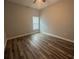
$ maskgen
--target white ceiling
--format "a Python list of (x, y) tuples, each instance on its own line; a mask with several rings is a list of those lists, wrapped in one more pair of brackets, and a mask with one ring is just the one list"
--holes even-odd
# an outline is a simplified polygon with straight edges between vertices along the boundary
[(40, 8), (36, 6), (34, 6), (33, 0), (8, 0), (8, 1), (22, 5), (34, 8), (38, 9), (42, 9), (46, 7), (59, 1), (61, 0), (46, 0), (46, 2), (45, 6), (44, 6)]

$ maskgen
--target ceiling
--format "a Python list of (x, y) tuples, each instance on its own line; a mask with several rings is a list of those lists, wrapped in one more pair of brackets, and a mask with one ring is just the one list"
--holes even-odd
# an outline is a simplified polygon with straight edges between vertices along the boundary
[(41, 9), (42, 9), (46, 7), (59, 1), (61, 0), (46, 0), (46, 2), (44, 6), (41, 6), (41, 8), (36, 5), (34, 5), (33, 0), (8, 0), (8, 1), (22, 5), (27, 6), (32, 8)]

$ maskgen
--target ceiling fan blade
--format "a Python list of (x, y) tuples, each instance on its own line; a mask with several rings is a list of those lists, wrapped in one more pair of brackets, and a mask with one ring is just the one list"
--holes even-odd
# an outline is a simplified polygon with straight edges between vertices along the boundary
[(37, 1), (35, 0), (32, 2), (35, 3)]
[(41, 0), (44, 2), (46, 2), (46, 0)]

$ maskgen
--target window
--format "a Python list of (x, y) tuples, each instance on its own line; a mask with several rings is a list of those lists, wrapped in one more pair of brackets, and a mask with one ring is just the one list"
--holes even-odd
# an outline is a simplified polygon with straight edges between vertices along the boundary
[(34, 16), (33, 19), (33, 30), (38, 30), (39, 28), (39, 17)]

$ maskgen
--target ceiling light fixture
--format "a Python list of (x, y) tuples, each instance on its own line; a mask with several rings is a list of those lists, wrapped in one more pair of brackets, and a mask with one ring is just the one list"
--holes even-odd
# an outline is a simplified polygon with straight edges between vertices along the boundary
[(40, 9), (46, 6), (46, 0), (33, 0), (33, 7)]
[(45, 4), (46, 0), (34, 0), (33, 3), (36, 3), (38, 1), (44, 2)]

